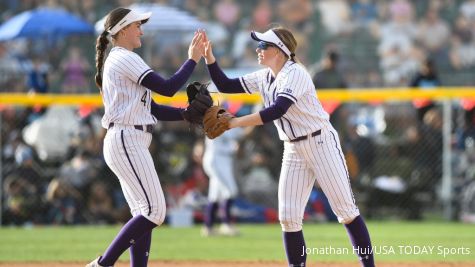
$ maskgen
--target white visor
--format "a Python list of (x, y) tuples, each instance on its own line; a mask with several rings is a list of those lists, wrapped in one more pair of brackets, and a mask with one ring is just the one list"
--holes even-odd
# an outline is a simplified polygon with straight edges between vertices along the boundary
[(134, 22), (141, 21), (142, 21), (142, 24), (146, 23), (150, 17), (152, 13), (153, 12), (149, 12), (140, 14), (132, 10), (123, 17), (119, 22), (110, 29), (106, 30), (112, 35), (114, 35), (118, 33), (121, 29)]
[(251, 36), (254, 40), (258, 41), (262, 41), (274, 44), (275, 45), (281, 49), (286, 55), (290, 57), (291, 56), (291, 52), (281, 40), (275, 33), (273, 30), (269, 30), (264, 33), (254, 32), (256, 31), (251, 31)]

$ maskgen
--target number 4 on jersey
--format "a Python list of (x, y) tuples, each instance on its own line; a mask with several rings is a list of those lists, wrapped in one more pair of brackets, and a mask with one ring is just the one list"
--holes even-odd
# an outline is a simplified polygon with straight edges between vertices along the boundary
[(147, 105), (147, 101), (148, 91), (145, 91), (145, 92), (141, 98), (141, 102), (145, 103), (144, 104), (145, 107)]

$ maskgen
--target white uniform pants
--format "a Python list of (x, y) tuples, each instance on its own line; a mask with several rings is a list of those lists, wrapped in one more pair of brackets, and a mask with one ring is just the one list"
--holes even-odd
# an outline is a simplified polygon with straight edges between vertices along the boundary
[(346, 164), (341, 148), (337, 132), (332, 129), (322, 129), (322, 134), (297, 142), (284, 142), (284, 151), (282, 168), (279, 181), (278, 197), (279, 201), (279, 219), (281, 223), (283, 231), (290, 232), (300, 231), (302, 228), (302, 222), (305, 208), (316, 179), (329, 201), (331, 207), (341, 224), (350, 221), (360, 214), (355, 202), (351, 188)]
[(140, 214), (156, 224), (161, 225), (165, 219), (166, 211), (165, 199), (155, 167), (150, 153), (148, 149), (152, 139), (152, 134), (136, 129), (132, 126), (122, 125), (117, 124), (108, 130), (104, 140), (104, 155), (106, 163), (118, 178), (123, 192), (133, 216)]

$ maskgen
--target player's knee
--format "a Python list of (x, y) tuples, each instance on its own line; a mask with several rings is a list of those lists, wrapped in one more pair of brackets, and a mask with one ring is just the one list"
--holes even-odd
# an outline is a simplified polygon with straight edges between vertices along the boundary
[(296, 232), (302, 230), (302, 220), (285, 219), (281, 219), (280, 222), (282, 230), (282, 231), (287, 232)]
[(159, 226), (164, 223), (165, 217), (165, 216), (160, 214), (154, 213), (153, 213), (149, 215), (144, 215), (144, 217), (145, 217), (158, 226)]
[(153, 205), (149, 208), (151, 209), (142, 209), (141, 212), (142, 215), (154, 223), (158, 226), (159, 226), (164, 223), (166, 213), (166, 209), (167, 208), (156, 205)]
[(360, 213), (358, 207), (353, 203), (346, 203), (348, 204), (344, 206), (340, 205), (337, 205), (332, 209), (336, 216), (337, 216), (339, 223), (346, 224), (351, 223), (356, 217), (360, 215)]
[(352, 213), (354, 214), (343, 216), (338, 216), (338, 219), (339, 223), (346, 224), (348, 224), (352, 222), (356, 217), (360, 215), (359, 213)]

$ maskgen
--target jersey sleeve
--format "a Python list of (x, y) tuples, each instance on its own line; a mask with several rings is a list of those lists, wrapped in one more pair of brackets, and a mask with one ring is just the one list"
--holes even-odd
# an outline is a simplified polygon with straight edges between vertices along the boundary
[(308, 87), (308, 81), (309, 77), (307, 73), (303, 70), (298, 68), (295, 68), (288, 73), (282, 80), (277, 93), (277, 96), (281, 96), (285, 97), (289, 99), (293, 102), (296, 103), (299, 98), (304, 95), (305, 91)]
[(126, 69), (124, 75), (126, 76), (138, 84), (140, 84), (147, 74), (153, 71), (144, 61), (139, 55), (133, 52), (129, 52), (131, 53), (124, 54), (122, 59), (121, 59)]
[(259, 92), (259, 84), (261, 84), (263, 79), (268, 71), (267, 69), (263, 69), (245, 75), (240, 77), (239, 80), (240, 81), (242, 86), (247, 93), (250, 94), (254, 93)]

